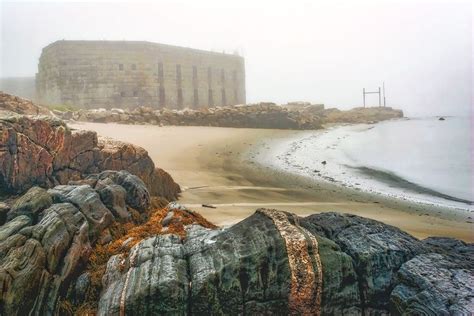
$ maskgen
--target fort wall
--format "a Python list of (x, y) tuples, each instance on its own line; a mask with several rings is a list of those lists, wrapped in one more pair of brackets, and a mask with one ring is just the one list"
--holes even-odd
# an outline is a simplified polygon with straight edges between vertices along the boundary
[(36, 86), (39, 102), (43, 104), (66, 104), (86, 108), (113, 107), (132, 108), (138, 106), (147, 106), (155, 108), (198, 108), (216, 106), (241, 104), (246, 102), (245, 87), (245, 72), (244, 59), (239, 56), (147, 42), (113, 41), (57, 41), (44, 48), (40, 57), (36, 79)]

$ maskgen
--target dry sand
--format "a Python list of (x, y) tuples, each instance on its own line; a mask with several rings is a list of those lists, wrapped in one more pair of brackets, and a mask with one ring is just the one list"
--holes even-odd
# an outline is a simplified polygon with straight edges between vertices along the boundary
[[(303, 215), (332, 211), (350, 213), (375, 219), (400, 228), (420, 238), (431, 236), (443, 236), (459, 238), (470, 242), (474, 241), (474, 226), (470, 218), (471, 214), (460, 215), (445, 209), (414, 204), (403, 201), (384, 198), (337, 186), (325, 182), (315, 183), (299, 177), (272, 170), (248, 160), (246, 153), (260, 141), (270, 138), (274, 139), (290, 137), (303, 132), (282, 130), (246, 129), (206, 127), (168, 127), (88, 123), (75, 123), (70, 127), (97, 131), (99, 135), (110, 137), (142, 146), (147, 150), (157, 166), (168, 171), (184, 190), (179, 202), (200, 213), (209, 220), (219, 225), (229, 225), (247, 217), (260, 207), (275, 208)], [(202, 204), (211, 204), (218, 207), (214, 209), (202, 207)]]

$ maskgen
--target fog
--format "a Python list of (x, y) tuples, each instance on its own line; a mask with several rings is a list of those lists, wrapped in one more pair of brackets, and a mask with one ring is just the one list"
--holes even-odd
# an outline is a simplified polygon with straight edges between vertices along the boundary
[[(141, 3), (80, 2), (1, 2), (1, 53), (0, 77), (33, 76), (37, 71), (37, 63), (43, 47), (59, 39), (80, 40), (142, 40), (217, 51), (238, 52), (246, 58), (247, 102), (270, 101), (281, 103), (299, 100), (325, 104), (329, 107), (349, 108), (362, 105), (362, 89), (375, 90), (385, 82), (387, 105), (401, 108), (409, 115), (469, 115), (472, 105), (472, 3), (464, 1), (316, 1), (312, 0), (262, 1), (248, 0), (226, 1), (203, 0), (197, 1), (169, 1)], [(374, 94), (367, 99), (368, 105), (378, 105), (378, 98)]]

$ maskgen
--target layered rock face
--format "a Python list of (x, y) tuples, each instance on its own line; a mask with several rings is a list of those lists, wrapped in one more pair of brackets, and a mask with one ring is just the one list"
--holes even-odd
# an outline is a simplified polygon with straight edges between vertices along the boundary
[[(74, 281), (81, 268), (86, 264), (94, 243), (103, 231), (119, 218), (114, 212), (114, 208), (108, 208), (101, 199), (100, 190), (118, 185), (126, 194), (122, 195), (113, 193), (115, 200), (113, 205), (124, 205), (126, 214), (133, 210), (140, 212), (149, 207), (150, 197), (144, 183), (138, 177), (122, 171), (122, 175), (128, 177), (128, 191), (121, 185), (118, 177), (101, 175), (101, 179), (96, 184), (94, 188), (89, 185), (61, 185), (47, 191), (34, 186), (22, 197), (18, 199), (8, 214), (9, 221), (0, 227), (0, 315), (54, 314), (58, 309), (58, 299), (66, 293), (70, 283)], [(140, 202), (142, 208), (132, 208), (126, 201)]]
[[(151, 199), (145, 185), (139, 178), (124, 171), (106, 171), (88, 178), (75, 185), (60, 185), (48, 190), (33, 188), (17, 201), (8, 214), (8, 220), (0, 229), (0, 313), (7, 315), (70, 313), (81, 313), (81, 307), (87, 305), (88, 311), (101, 315), (212, 314), (324, 315), (329, 314), (371, 315), (394, 314), (466, 314), (473, 310), (472, 285), (474, 281), (474, 246), (455, 240), (434, 238), (421, 241), (395, 228), (373, 220), (335, 213), (324, 213), (302, 218), (290, 213), (260, 208), (252, 216), (228, 228), (217, 229), (193, 212), (173, 203), (162, 209), (149, 214)], [(138, 215), (149, 219), (117, 236), (113, 229), (117, 229)], [(99, 286), (93, 278), (100, 278)]]
[(150, 189), (150, 194), (164, 197), (169, 200), (175, 200), (181, 190), (168, 173), (155, 167), (153, 162), (144, 149), (133, 145), (102, 138), (98, 138), (96, 132), (86, 131), (77, 131), (69, 129), (63, 121), (49, 117), (41, 116), (27, 116), (14, 114), (10, 112), (0, 112), (0, 190), (11, 193), (21, 193), (35, 185), (47, 188), (60, 184), (66, 184), (70, 181), (79, 180), (90, 174), (97, 173), (104, 170), (126, 170), (140, 177)]
[(15, 96), (0, 91), (0, 110), (13, 112), (15, 113), (33, 115), (50, 115), (50, 111), (43, 107), (39, 106), (28, 100)]
[[(437, 316), (440, 312), (466, 314), (474, 307), (472, 295), (473, 268), (472, 264), (473, 246), (456, 241), (460, 247), (448, 251), (419, 240), (395, 228), (375, 221), (354, 216), (328, 213), (299, 218), (293, 214), (260, 208), (254, 215), (227, 229), (209, 230), (195, 226), (189, 227), (187, 236), (183, 241), (174, 235), (155, 236), (144, 240), (134, 246), (129, 253), (115, 256), (109, 260), (104, 278), (104, 289), (100, 297), (98, 315), (147, 314), (270, 314), (287, 315), (350, 314), (369, 315), (416, 313)], [(441, 280), (434, 277), (441, 272)]]

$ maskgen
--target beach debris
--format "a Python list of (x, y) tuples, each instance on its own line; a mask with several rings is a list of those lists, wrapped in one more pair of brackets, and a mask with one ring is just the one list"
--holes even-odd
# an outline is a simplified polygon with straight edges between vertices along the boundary
[(327, 160), (326, 162), (325, 160), (321, 162), (324, 166), (325, 165), (327, 164)]
[(439, 121), (443, 121), (446, 119), (443, 117), (439, 117), (438, 121), (439, 119)]
[(216, 209), (217, 207), (213, 205), (207, 204), (202, 204), (202, 207), (209, 208), (211, 208)]

